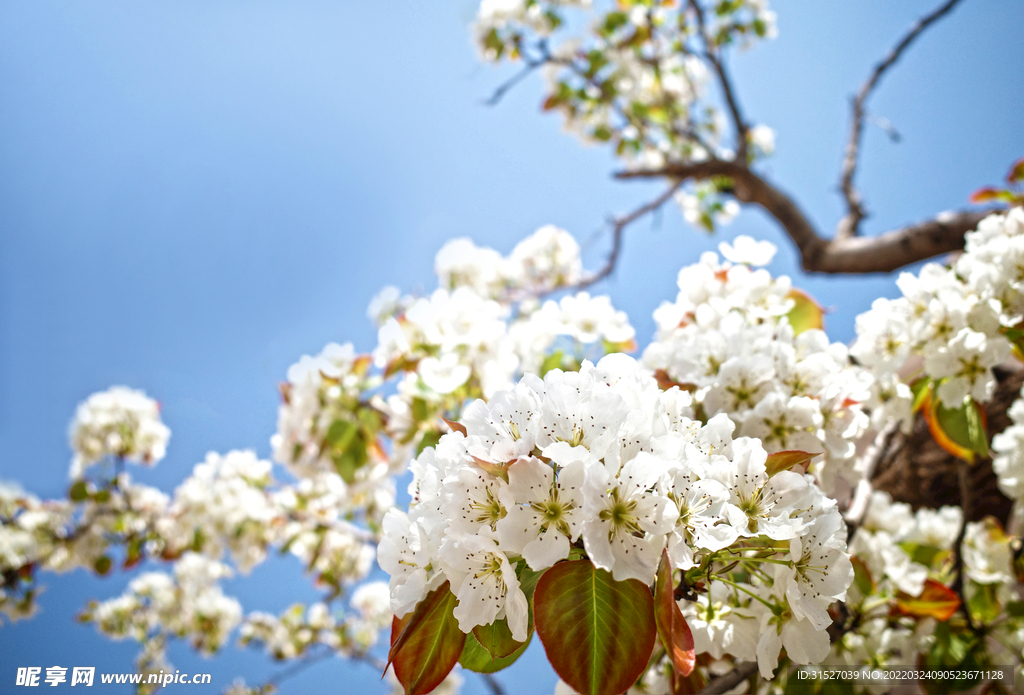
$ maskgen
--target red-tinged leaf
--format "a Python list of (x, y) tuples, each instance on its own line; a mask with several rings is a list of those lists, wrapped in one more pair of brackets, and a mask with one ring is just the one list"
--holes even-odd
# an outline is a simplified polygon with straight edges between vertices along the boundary
[(695, 665), (694, 643), (691, 631), (674, 598), (674, 591), (671, 562), (666, 549), (662, 552), (662, 561), (657, 575), (654, 595), (655, 619), (658, 633), (662, 644), (671, 660), (675, 673), (684, 677), (691, 674)]
[(780, 472), (791, 469), (796, 466), (801, 466), (801, 473), (806, 473), (813, 458), (822, 454), (795, 450), (784, 450), (769, 455), (766, 462), (766, 470), (768, 475), (772, 476)]
[(671, 378), (666, 370), (659, 369), (654, 372), (654, 376), (660, 389), (666, 391), (674, 387), (677, 387), (684, 391), (692, 392), (697, 390), (697, 385), (693, 383), (676, 381)]
[(464, 436), (468, 436), (466, 427), (462, 424), (458, 422), (452, 421), (447, 419), (442, 416), (441, 418), (448, 427), (454, 432), (459, 432)]
[(941, 583), (931, 579), (927, 579), (923, 590), (920, 596), (913, 597), (903, 592), (898, 593), (896, 603), (898, 610), (906, 615), (918, 617), (931, 617), (941, 622), (949, 620), (960, 607), (961, 601), (955, 592)]
[(649, 587), (634, 579), (617, 583), (608, 572), (595, 568), (588, 559), (560, 563), (547, 570), (538, 582), (534, 595), (535, 627), (556, 674), (581, 695), (619, 695), (630, 688), (647, 667), (657, 636), (653, 597)]
[(514, 640), (505, 619), (495, 621), (488, 625), (478, 626), (473, 629), (473, 634), (481, 645), (495, 658), (503, 658), (509, 656), (521, 648), (524, 643)]
[(1015, 184), (1024, 181), (1024, 157), (1015, 162), (1006, 177), (1008, 183)]
[(787, 294), (787, 298), (794, 300), (794, 305), (787, 315), (790, 324), (797, 335), (807, 330), (814, 329), (823, 329), (824, 325), (823, 319), (825, 311), (809, 294), (794, 288)]
[(291, 395), (292, 391), (292, 385), (287, 382), (280, 382), (279, 385), (279, 390), (281, 394), (282, 400), (285, 404), (290, 404)]
[(1000, 198), (1002, 190), (991, 187), (983, 187), (972, 193), (969, 198), (969, 202), (973, 204), (979, 204), (996, 200)]
[(359, 355), (353, 363), (351, 370), (354, 373), (360, 376), (364, 375), (368, 372), (369, 368), (372, 364), (373, 359), (371, 355)]
[(394, 618), (392, 628), (392, 643), (389, 655), (389, 664), (394, 664), (395, 674), (405, 690), (406, 695), (425, 695), (435, 689), (448, 675), (458, 660), (463, 651), (466, 635), (459, 630), (458, 622), (451, 613), (458, 601), (446, 582), (417, 605), (413, 612), (401, 620)]
[(477, 466), (486, 472), (503, 479), (507, 482), (509, 480), (508, 475), (508, 464), (502, 464), (486, 461), (475, 456), (472, 457)]
[(855, 555), (850, 557), (854, 572), (854, 579), (853, 584), (860, 592), (865, 597), (870, 595), (875, 591), (876, 583), (870, 572), (865, 562)]
[(967, 401), (961, 407), (954, 409), (945, 408), (937, 397), (930, 393), (922, 400), (921, 409), (932, 436), (938, 445), (946, 451), (970, 464), (974, 463), (976, 455), (989, 456), (987, 428), (987, 417), (983, 406), (972, 400)]

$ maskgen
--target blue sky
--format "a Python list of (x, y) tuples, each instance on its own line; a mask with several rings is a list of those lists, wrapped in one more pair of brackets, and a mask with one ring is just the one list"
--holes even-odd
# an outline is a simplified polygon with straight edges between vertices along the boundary
[[(370, 350), (375, 335), (363, 312), (371, 296), (386, 283), (424, 292), (433, 288), (432, 256), (447, 238), (467, 236), (505, 252), (541, 224), (556, 223), (577, 235), (593, 268), (607, 251), (606, 217), (631, 210), (660, 189), (655, 184), (614, 182), (612, 156), (561, 133), (559, 118), (539, 113), (540, 80), (527, 80), (494, 109), (480, 103), (509, 72), (478, 63), (468, 37), (475, 1), (418, 2), (116, 1), (6, 1), (0, 10), (0, 478), (15, 479), (41, 497), (63, 496), (67, 483), (66, 426), (78, 401), (115, 383), (141, 388), (160, 400), (173, 433), (168, 458), (137, 478), (170, 491), (210, 449), (254, 448), (266, 457), (276, 418), (277, 385), (296, 358), (334, 340)], [(914, 47), (870, 102), (871, 111), (892, 121), (904, 137), (898, 145), (869, 125), (859, 182), (873, 216), (864, 224), (867, 234), (964, 206), (972, 189), (999, 181), (1012, 161), (1024, 154), (1024, 64), (1018, 59), (1024, 4), (1010, 0), (964, 3)], [(842, 212), (836, 189), (850, 96), (893, 42), (932, 2), (778, 0), (780, 38), (737, 57), (733, 69), (747, 115), (777, 130), (778, 153), (762, 167), (827, 231)], [(653, 333), (652, 310), (674, 294), (677, 269), (740, 232), (774, 240), (783, 247), (772, 269), (790, 275), (833, 311), (826, 320), (833, 339), (850, 340), (854, 317), (877, 296), (894, 294), (893, 277), (807, 278), (796, 271), (795, 254), (764, 215), (747, 211), (713, 238), (685, 226), (676, 210), (666, 209), (657, 226), (645, 221), (629, 230), (621, 266), (599, 289), (630, 314), (642, 346)], [(131, 671), (136, 644), (108, 642), (72, 617), (90, 599), (117, 595), (131, 575), (100, 579), (80, 573), (46, 577), (41, 614), (32, 621), (0, 627), (0, 692), (9, 690), (17, 666), (94, 665), (101, 671)], [(295, 561), (275, 560), (225, 587), (249, 609), (277, 610), (316, 597)], [(260, 654), (229, 648), (218, 660), (203, 661), (178, 644), (170, 658), (181, 670), (212, 671), (216, 692), (240, 674), (253, 684), (279, 669)], [(284, 684), (284, 694), (330, 687), (333, 691), (386, 692), (370, 669), (331, 660)], [(522, 693), (550, 693), (554, 678), (537, 644), (503, 679)], [(484, 693), (482, 681), (467, 673), (466, 693)]]

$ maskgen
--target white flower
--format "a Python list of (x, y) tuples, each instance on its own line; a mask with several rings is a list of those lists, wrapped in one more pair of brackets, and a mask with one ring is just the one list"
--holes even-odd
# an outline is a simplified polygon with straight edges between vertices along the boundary
[(785, 594), (792, 612), (797, 618), (809, 620), (816, 629), (823, 630), (832, 622), (826, 608), (835, 600), (844, 598), (846, 591), (853, 579), (853, 569), (845, 548), (845, 527), (838, 512), (819, 515), (800, 536), (790, 540), (790, 554), (792, 567), (777, 565), (776, 582), (785, 585)]
[(777, 250), (775, 245), (767, 241), (758, 241), (746, 235), (740, 235), (735, 237), (732, 244), (725, 242), (718, 244), (721, 255), (733, 263), (749, 265), (759, 267), (769, 265)]
[(511, 553), (521, 554), (532, 569), (541, 570), (568, 556), (570, 545), (581, 535), (583, 491), (585, 469), (583, 462), (575, 462), (555, 473), (551, 465), (532, 457), (519, 460), (508, 469), (509, 485), (500, 492), (508, 515), (497, 522), (497, 533), (503, 549)]
[(677, 507), (678, 515), (676, 525), (669, 537), (667, 547), (674, 567), (685, 570), (694, 566), (694, 548), (716, 551), (729, 546), (739, 537), (739, 531), (731, 525), (717, 522), (722, 520), (725, 506), (729, 499), (729, 491), (720, 482), (710, 479), (700, 480), (690, 467), (681, 467), (672, 474), (669, 495)]
[(1013, 583), (1015, 579), (1011, 565), (1012, 555), (1010, 540), (996, 520), (988, 516), (983, 522), (968, 523), (965, 531), (963, 551), (963, 557), (967, 575), (972, 580), (981, 584), (1000, 584)]
[(936, 393), (947, 408), (959, 408), (963, 403), (965, 398), (970, 397), (980, 402), (986, 402), (991, 399), (995, 386), (995, 381), (991, 368), (1009, 356), (1010, 346), (1007, 340), (1001, 336), (990, 337), (969, 329), (963, 329), (949, 343), (947, 347), (940, 348), (925, 356), (925, 368), (928, 374), (936, 379), (941, 379)]
[(761, 154), (766, 156), (772, 154), (775, 150), (775, 133), (771, 128), (762, 124), (751, 127), (748, 131), (748, 138), (751, 145)]
[(429, 388), (439, 394), (448, 394), (454, 391), (468, 381), (472, 374), (472, 370), (470, 366), (463, 364), (458, 355), (447, 351), (440, 359), (433, 357), (425, 357), (419, 362), (417, 371), (424, 384)]
[(756, 439), (740, 438), (732, 442), (734, 460), (731, 465), (714, 467), (708, 472), (710, 477), (724, 484), (731, 492), (730, 505), (726, 510), (729, 519), (742, 536), (753, 537), (763, 534), (775, 540), (787, 540), (797, 537), (807, 523), (797, 515), (798, 510), (810, 507), (811, 492), (805, 477), (791, 471), (783, 471), (769, 477), (766, 470), (767, 453)]
[(391, 608), (396, 616), (401, 617), (408, 613), (432, 590), (442, 583), (443, 578), (437, 558), (440, 544), (428, 534), (425, 528), (401, 511), (392, 509), (383, 518), (383, 534), (378, 549), (378, 563), (390, 576)]
[(672, 530), (677, 509), (658, 487), (662, 477), (667, 471), (667, 463), (643, 451), (624, 465), (616, 477), (605, 467), (599, 465), (588, 467), (584, 489), (585, 520), (583, 528), (584, 543), (591, 560), (595, 566), (610, 571), (616, 581), (633, 578), (649, 584), (653, 580), (663, 541), (645, 538), (644, 534), (663, 534)]
[(449, 522), (449, 532), (457, 534), (474, 534), (484, 528), (495, 530), (497, 522), (506, 515), (506, 509), (501, 500), (501, 490), (508, 485), (502, 480), (478, 468), (466, 466), (444, 480), (441, 496), (441, 512)]
[(69, 428), (69, 437), (74, 456), (70, 473), (72, 478), (82, 477), (85, 468), (108, 456), (119, 457), (135, 463), (153, 465), (164, 457), (171, 430), (160, 420), (160, 405), (141, 391), (121, 386), (115, 386), (103, 392), (94, 393), (78, 407)]
[(498, 540), (489, 529), (485, 528), (477, 535), (464, 537), (457, 540), (449, 536), (441, 550), (441, 556), (445, 564), (445, 573), (451, 582), (451, 590), (458, 598), (458, 604), (453, 612), (461, 630), (468, 634), (475, 626), (491, 624), (496, 619), (506, 618), (513, 638), (523, 643), (527, 637), (527, 600), (519, 585), (516, 574), (507, 557), (498, 547)]

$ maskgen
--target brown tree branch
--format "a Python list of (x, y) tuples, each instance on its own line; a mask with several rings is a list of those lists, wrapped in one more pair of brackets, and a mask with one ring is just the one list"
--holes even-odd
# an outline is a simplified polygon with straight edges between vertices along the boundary
[(853, 112), (850, 135), (846, 148), (842, 169), (841, 188), (847, 204), (848, 213), (839, 221), (836, 232), (836, 239), (846, 239), (857, 235), (859, 225), (866, 214), (861, 196), (853, 182), (857, 166), (865, 116), (864, 104), (887, 70), (900, 58), (903, 53), (920, 34), (932, 24), (951, 11), (960, 0), (947, 0), (945, 3), (917, 21), (900, 41), (875, 67), (868, 79), (862, 86), (853, 101), (852, 108)]
[(730, 672), (720, 677), (713, 680), (704, 688), (697, 693), (697, 695), (718, 695), (732, 689), (740, 683), (748, 678), (758, 670), (757, 664), (753, 662), (741, 662)]
[(609, 276), (614, 270), (621, 252), (623, 234), (626, 228), (638, 219), (657, 210), (667, 202), (683, 184), (683, 179), (674, 182), (659, 196), (622, 217), (611, 220), (613, 234), (612, 247), (605, 264), (601, 269), (583, 279), (571, 288), (578, 290), (582, 290)]
[(667, 166), (656, 170), (619, 171), (615, 176), (622, 179), (666, 177), (678, 181), (705, 179), (714, 176), (731, 177), (735, 185), (732, 193), (738, 201), (758, 205), (777, 221), (795, 244), (801, 256), (803, 268), (807, 271), (833, 274), (891, 272), (909, 264), (961, 249), (964, 245), (964, 234), (973, 229), (991, 210), (942, 213), (934, 219), (889, 231), (875, 237), (823, 238), (799, 207), (788, 195), (738, 161), (712, 159), (702, 162)]

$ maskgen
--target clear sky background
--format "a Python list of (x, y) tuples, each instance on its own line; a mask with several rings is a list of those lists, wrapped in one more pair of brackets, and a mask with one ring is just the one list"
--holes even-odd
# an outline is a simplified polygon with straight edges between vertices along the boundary
[[(167, 458), (152, 471), (132, 470), (138, 479), (170, 492), (208, 452), (250, 447), (267, 457), (278, 405), (276, 386), (292, 362), (334, 340), (372, 349), (375, 334), (365, 315), (366, 302), (386, 283), (422, 293), (433, 289), (432, 258), (446, 239), (462, 235), (505, 252), (541, 224), (565, 226), (583, 243), (590, 268), (599, 266), (608, 247), (607, 216), (634, 208), (661, 189), (655, 184), (613, 182), (615, 163), (606, 149), (583, 147), (540, 109), (540, 79), (527, 80), (494, 109), (480, 103), (510, 72), (480, 64), (469, 40), (475, 0), (371, 2), (330, 1), (96, 0), (87, 3), (1, 0), (0, 5), (0, 478), (17, 480), (41, 498), (65, 495), (69, 459), (65, 429), (78, 401), (115, 383), (141, 388), (160, 400), (173, 433)], [(1000, 181), (1012, 161), (1024, 154), (1024, 61), (1019, 57), (1024, 4), (1014, 0), (968, 0), (916, 44), (870, 102), (871, 111), (892, 121), (904, 138), (895, 145), (876, 127), (868, 126), (859, 182), (873, 216), (863, 225), (868, 234), (965, 206), (971, 190)], [(734, 73), (748, 117), (776, 129), (778, 152), (762, 169), (794, 196), (823, 230), (831, 230), (842, 211), (836, 185), (851, 95), (900, 34), (935, 3), (918, 0), (778, 0), (779, 38), (735, 58)], [(597, 288), (630, 314), (642, 347), (653, 334), (652, 310), (674, 295), (677, 269), (740, 232), (776, 241), (782, 248), (771, 270), (789, 274), (832, 310), (826, 327), (834, 340), (849, 341), (854, 319), (876, 296), (894, 294), (894, 277), (820, 278), (799, 274), (794, 251), (760, 212), (746, 212), (713, 238), (686, 226), (677, 210), (666, 208), (657, 225), (644, 221), (630, 230), (616, 275)], [(109, 642), (72, 618), (89, 600), (120, 594), (132, 575), (121, 572), (102, 580), (80, 571), (65, 576), (43, 575), (42, 613), (31, 621), (0, 627), (0, 693), (12, 691), (17, 666), (92, 665), (99, 671), (131, 671), (137, 644)], [(224, 586), (250, 610), (280, 611), (291, 603), (317, 598), (297, 562), (284, 557)], [(214, 661), (200, 659), (179, 643), (169, 657), (181, 671), (211, 671), (216, 693), (239, 674), (255, 684), (281, 668), (259, 653), (230, 647)], [(332, 659), (285, 683), (281, 692), (386, 693), (373, 670)], [(516, 666), (500, 675), (510, 692), (545, 695), (556, 681), (537, 642)], [(467, 672), (464, 693), (485, 693), (481, 679)]]

